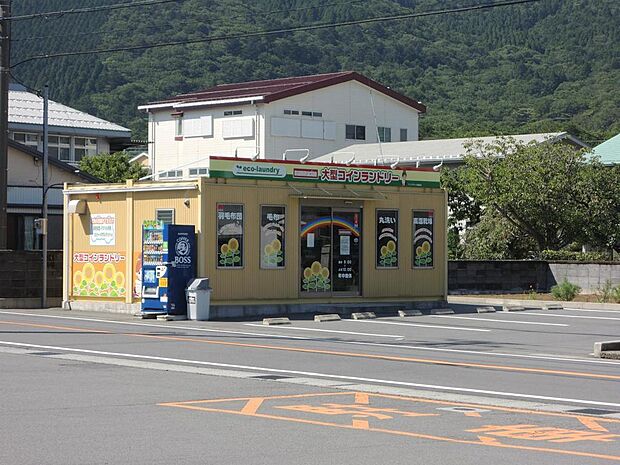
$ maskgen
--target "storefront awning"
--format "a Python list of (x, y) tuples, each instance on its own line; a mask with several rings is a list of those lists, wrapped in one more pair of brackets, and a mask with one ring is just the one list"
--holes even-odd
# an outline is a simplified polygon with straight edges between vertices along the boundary
[(382, 193), (375, 190), (359, 190), (346, 186), (342, 188), (324, 187), (320, 186), (312, 187), (302, 187), (289, 185), (290, 191), (290, 197), (304, 198), (321, 199), (355, 200), (383, 200), (387, 197)]

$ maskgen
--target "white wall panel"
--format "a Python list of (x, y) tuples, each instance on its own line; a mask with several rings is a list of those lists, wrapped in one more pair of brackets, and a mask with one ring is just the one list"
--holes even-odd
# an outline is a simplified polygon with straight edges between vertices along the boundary
[(213, 127), (212, 118), (211, 114), (206, 116), (196, 116), (188, 117), (184, 118), (183, 125), (183, 131), (185, 137), (209, 137), (213, 136)]
[(328, 140), (336, 140), (336, 130), (337, 126), (335, 122), (327, 121), (324, 122), (323, 133), (323, 139)]
[(229, 138), (246, 138), (254, 136), (254, 117), (245, 117), (243, 118), (228, 118), (222, 119), (222, 137), (226, 139)]
[(323, 139), (323, 121), (317, 120), (301, 120), (301, 136), (304, 138)]
[(271, 136), (288, 137), (301, 137), (301, 127), (300, 120), (291, 118), (271, 117)]

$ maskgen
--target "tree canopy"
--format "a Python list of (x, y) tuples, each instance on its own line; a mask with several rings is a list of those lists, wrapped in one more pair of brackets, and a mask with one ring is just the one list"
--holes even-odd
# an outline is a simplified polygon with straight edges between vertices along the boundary
[(568, 144), (551, 142), (523, 144), (509, 138), (500, 138), (493, 144), (471, 143), (464, 165), (445, 177), (449, 182), (445, 183), (452, 198), (468, 200), (463, 202), (450, 202), (456, 218), (463, 219), (470, 213), (472, 205), (479, 205), (481, 210), (473, 210), (480, 220), (465, 235), (464, 256), (471, 258), (526, 258), (539, 255), (546, 250), (559, 250), (575, 242), (605, 249), (620, 250), (620, 166), (605, 166), (595, 159), (587, 159), (585, 153)]
[(146, 175), (147, 171), (140, 165), (135, 163), (131, 163), (129, 155), (125, 152), (118, 152), (111, 154), (102, 154), (86, 156), (80, 160), (79, 169), (104, 181), (113, 183), (122, 182), (129, 179), (136, 180)]

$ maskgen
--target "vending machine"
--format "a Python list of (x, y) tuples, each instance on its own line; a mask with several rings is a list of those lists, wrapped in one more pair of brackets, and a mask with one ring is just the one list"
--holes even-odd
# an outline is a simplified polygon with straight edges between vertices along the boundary
[(184, 225), (164, 224), (160, 221), (154, 220), (148, 220), (143, 223), (142, 232), (142, 302), (141, 309), (143, 314), (163, 314), (179, 316), (187, 315), (185, 290), (188, 282), (196, 276), (196, 255), (195, 232), (193, 225)]

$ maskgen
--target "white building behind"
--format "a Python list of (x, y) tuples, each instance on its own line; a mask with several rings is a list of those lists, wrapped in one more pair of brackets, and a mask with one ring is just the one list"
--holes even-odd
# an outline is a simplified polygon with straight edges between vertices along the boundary
[(200, 92), (185, 94), (139, 107), (149, 113), (149, 156), (152, 170), (160, 178), (196, 176), (207, 173), (210, 156), (281, 159), (286, 152), (286, 159), (315, 158), (355, 143), (376, 143), (380, 138), (383, 142), (417, 140), (419, 115), (425, 111), (425, 106), (353, 71), (234, 84), (219, 85)]

